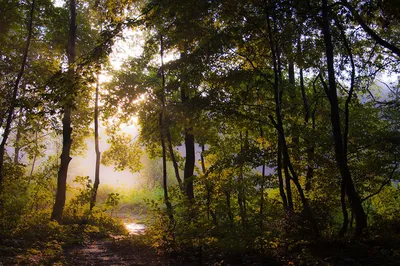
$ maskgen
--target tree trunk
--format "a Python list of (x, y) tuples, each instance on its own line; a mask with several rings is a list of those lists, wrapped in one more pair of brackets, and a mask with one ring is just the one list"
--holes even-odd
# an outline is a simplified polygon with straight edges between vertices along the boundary
[(33, 161), (32, 159), (32, 164), (29, 176), (28, 183), (29, 185), (31, 182), (32, 176), (34, 171), (37, 158), (38, 150), (38, 133), (36, 130), (35, 135), (35, 147)]
[[(315, 145), (307, 138), (305, 138), (306, 145), (307, 149), (306, 148), (307, 156), (307, 163), (306, 178), (305, 189), (306, 191), (310, 191), (312, 187), (312, 181), (314, 174), (314, 169), (313, 165), (314, 161), (314, 157)], [(307, 125), (311, 116), (311, 112), (307, 95), (305, 90), (303, 73), (303, 69), (301, 67), (299, 72), (300, 78), (300, 83), (301, 93), (303, 101), (304, 117), (304, 121), (305, 125)], [(312, 117), (312, 128), (315, 129), (315, 126), (314, 117)]]
[[(278, 160), (281, 153), (283, 156), (283, 170), (287, 169), (287, 161), (284, 154), (285, 140), (282, 124), (281, 105), (281, 100), (282, 96), (279, 90), (280, 76), (279, 64), (278, 60), (279, 58), (273, 37), (273, 34), (270, 20), (269, 15), (268, 7), (266, 7), (267, 22), (268, 28), (268, 33), (269, 41), (272, 57), (272, 61), (274, 73), (274, 80), (273, 85), (275, 104), (275, 114), (277, 121), (276, 128), (278, 136)], [(290, 178), (286, 171), (285, 175), (285, 179), (287, 199), (287, 209), (289, 210), (293, 209), (293, 204), (291, 194)], [(279, 174), (279, 162), (278, 164), (278, 176)], [(280, 171), (282, 175), (282, 170), (280, 170)]]
[(360, 198), (355, 188), (347, 162), (345, 153), (344, 152), (344, 145), (342, 137), (340, 118), (340, 112), (338, 100), (335, 76), (333, 46), (330, 31), (330, 21), (328, 13), (329, 12), (327, 0), (322, 0), (322, 16), (323, 21), (322, 28), (326, 50), (328, 73), (329, 87), (325, 86), (325, 90), (329, 100), (331, 109), (331, 120), (335, 151), (335, 157), (346, 191), (351, 207), (353, 213), (354, 213), (356, 221), (355, 236), (357, 237), (362, 234), (363, 230), (367, 228), (367, 220), (361, 202)]
[[(302, 203), (304, 212), (305, 212), (309, 219), (313, 228), (316, 237), (319, 237), (319, 231), (315, 220), (313, 216), (312, 211), (300, 183), (297, 175), (294, 169), (290, 159), (288, 147), (286, 142), (282, 119), (281, 107), (281, 103), (282, 95), (279, 90), (279, 73), (277, 64), (279, 55), (276, 53), (278, 45), (274, 41), (271, 25), (269, 14), (269, 10), (266, 6), (267, 23), (268, 29), (268, 34), (271, 51), (273, 68), (274, 72), (274, 79), (273, 86), (275, 103), (275, 107), (276, 123), (271, 115), (269, 117), (274, 125), (277, 131), (279, 139), (281, 143), (281, 149), (283, 157), (283, 161), (285, 173), (287, 179), (292, 179), (299, 193)], [(288, 201), (289, 211), (290, 209), (290, 204)], [(292, 176), (290, 178), (290, 172)]]
[(244, 145), (242, 145), (242, 134), (240, 133), (241, 148), (240, 157), (239, 175), (238, 180), (238, 201), (240, 213), (240, 215), (242, 222), (243, 227), (247, 227), (247, 218), (246, 203), (246, 199), (244, 186), (244, 177), (243, 170), (248, 144), (248, 131), (246, 131), (246, 133), (244, 141)]
[(21, 138), (22, 116), (23, 118), (22, 109), (20, 115), (20, 116), (18, 121), (16, 137), (14, 147), (14, 160), (13, 160), (15, 165), (17, 165), (19, 162), (19, 156), (21, 148), (20, 144)]
[(175, 156), (172, 144), (172, 140), (169, 128), (169, 126), (167, 126), (166, 130), (166, 134), (168, 143), (168, 147), (170, 155), (173, 165), (175, 173), (176, 178), (178, 182), (180, 189), (183, 193), (183, 187), (182, 180), (180, 176), (178, 164)]
[[(56, 221), (61, 222), (66, 198), (66, 186), (68, 171), (68, 167), (71, 160), (70, 153), (72, 141), (71, 137), (72, 131), (71, 123), (72, 101), (71, 97), (64, 107), (64, 115), (62, 120), (63, 126), (63, 143), (62, 152), (60, 157), (61, 161), (58, 173), (57, 186), (56, 198), (51, 217), (51, 219)], [(75, 0), (70, 0), (69, 4), (70, 12), (69, 37), (68, 42), (67, 52), (69, 69), (68, 74), (70, 78), (70, 82), (69, 86), (70, 94), (74, 94), (75, 69), (74, 65), (76, 54), (76, 32), (77, 28), (76, 21), (76, 4)], [(67, 95), (68, 98), (72, 96)]]
[(185, 147), (186, 155), (184, 171), (184, 178), (185, 188), (186, 194), (189, 200), (193, 200), (194, 198), (193, 177), (194, 173), (195, 159), (195, 147), (194, 136), (192, 132), (193, 128), (189, 127), (190, 128), (185, 128)]
[(168, 192), (167, 175), (167, 164), (165, 138), (164, 129), (165, 125), (163, 116), (163, 112), (165, 108), (165, 79), (164, 64), (163, 60), (164, 52), (163, 37), (164, 36), (160, 35), (160, 50), (161, 66), (162, 86), (161, 99), (162, 105), (162, 109), (159, 115), (159, 123), (160, 135), (162, 151), (162, 161), (163, 177), (163, 181), (164, 199), (166, 206), (167, 210), (167, 214), (169, 218), (170, 222), (169, 226), (173, 226), (174, 220), (172, 206), (169, 200)]
[(231, 227), (233, 227), (233, 215), (231, 207), (231, 196), (230, 191), (227, 190), (224, 192), (225, 194), (227, 206), (227, 213), (228, 217)]
[(90, 211), (92, 211), (96, 203), (97, 193), (100, 182), (100, 163), (101, 155), (99, 147), (99, 143), (98, 122), (98, 116), (99, 112), (98, 108), (99, 92), (99, 73), (97, 76), (96, 92), (95, 99), (94, 121), (94, 131), (95, 147), (96, 158), (95, 171), (95, 178), (92, 191), (92, 196), (90, 204)]
[[(194, 194), (193, 181), (195, 161), (195, 141), (193, 132), (193, 128), (191, 126), (185, 125), (184, 131), (185, 145), (185, 151), (186, 157), (185, 155), (184, 176), (184, 185), (187, 198), (192, 202), (194, 199)], [(186, 86), (184, 83), (187, 79), (186, 75), (185, 70), (183, 70), (181, 78), (182, 82), (180, 90), (181, 101), (184, 109), (188, 103), (189, 97), (187, 94)], [(182, 52), (181, 55), (182, 58), (186, 58), (186, 46), (185, 48), (185, 52)], [(189, 116), (185, 117), (190, 120)]]
[(205, 146), (203, 143), (201, 146), (201, 150), (202, 149), (200, 154), (201, 164), (203, 174), (207, 173), (206, 172), (205, 162), (204, 155), (203, 155), (205, 151)]
[(259, 212), (260, 222), (260, 228), (261, 232), (263, 230), (264, 212), (264, 190), (265, 172), (265, 164), (263, 164), (262, 167), (262, 173), (260, 189), (260, 208)]
[(35, 0), (32, 0), (29, 16), (28, 33), (26, 41), (20, 68), (15, 83), (14, 83), (12, 96), (10, 104), (8, 111), (6, 122), (3, 134), (3, 138), (0, 144), (0, 194), (1, 196), (4, 178), (4, 165), (5, 147), (11, 130), (11, 126), (13, 118), (16, 101), (18, 94), (19, 85), (23, 76), (25, 69), (32, 37), (33, 28), (33, 24), (35, 5)]
[[(283, 155), (283, 167), (285, 175), (285, 181), (287, 197), (288, 205), (288, 209), (289, 211), (293, 211), (294, 207), (292, 198), (291, 183), (291, 176), (289, 172), (288, 160), (286, 159), (285, 155)], [(284, 154), (283, 148), (284, 150), (284, 140), (281, 139), (282, 150), (282, 154)], [(282, 139), (282, 136), (281, 137)]]
[(61, 161), (60, 166), (58, 173), (56, 198), (52, 213), (51, 219), (56, 221), (61, 222), (62, 218), (63, 210), (65, 205), (66, 195), (66, 185), (68, 170), (69, 163), (71, 160), (70, 153), (72, 141), (71, 136), (72, 131), (71, 124), (71, 107), (65, 107), (63, 121), (62, 119), (63, 125), (63, 143), (62, 152), (60, 157)]
[(166, 153), (166, 149), (163, 126), (163, 114), (161, 111), (159, 117), (160, 134), (162, 150), (162, 157), (163, 177), (163, 182), (164, 200), (165, 204), (166, 204), (168, 216), (170, 220), (170, 222), (173, 222), (174, 218), (173, 217), (172, 206), (169, 200), (168, 192), (167, 177), (167, 170)]
[(341, 237), (343, 237), (348, 230), (348, 226), (349, 222), (348, 214), (346, 204), (346, 189), (343, 180), (341, 182), (341, 205), (343, 216), (343, 221), (341, 229), (338, 235)]
[(288, 210), (288, 201), (285, 192), (283, 180), (282, 169), (282, 145), (278, 135), (278, 142), (277, 161), (277, 169), (279, 185), (280, 196), (281, 196), (284, 209), (284, 210)]

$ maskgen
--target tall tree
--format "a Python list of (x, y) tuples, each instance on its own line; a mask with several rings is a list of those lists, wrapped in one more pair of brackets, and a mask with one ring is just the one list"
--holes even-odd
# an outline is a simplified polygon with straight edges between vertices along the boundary
[(97, 74), (96, 85), (95, 97), (94, 122), (94, 129), (95, 151), (96, 155), (95, 172), (95, 178), (92, 191), (92, 196), (90, 204), (90, 210), (92, 210), (96, 203), (97, 193), (100, 182), (100, 166), (101, 154), (99, 146), (99, 134), (98, 130), (99, 116), (99, 109), (98, 105), (99, 101), (99, 90), (100, 84), (99, 77), (99, 73)]
[(330, 105), (331, 114), (330, 114), (334, 144), (335, 156), (338, 167), (346, 190), (347, 196), (350, 202), (351, 208), (355, 216), (356, 220), (355, 236), (360, 236), (367, 227), (367, 219), (358, 194), (355, 188), (347, 160), (347, 155), (345, 152), (345, 144), (343, 138), (341, 127), (341, 123), (338, 98), (337, 93), (337, 88), (334, 65), (334, 50), (331, 37), (331, 32), (330, 28), (331, 16), (327, 0), (322, 0), (322, 30), (324, 37), (326, 52), (328, 75), (328, 85), (324, 86)]
[(76, 75), (75, 70), (77, 31), (77, 27), (76, 20), (77, 16), (76, 7), (76, 0), (69, 0), (69, 35), (67, 48), (68, 68), (68, 76), (69, 80), (68, 87), (68, 94), (66, 97), (63, 111), (64, 113), (62, 121), (63, 127), (63, 141), (62, 152), (60, 157), (61, 161), (58, 173), (56, 198), (51, 217), (52, 220), (61, 221), (66, 198), (66, 188), (68, 171), (68, 167), (71, 160), (70, 154), (71, 150), (72, 140), (71, 114), (74, 101), (74, 94), (76, 83)]
[(11, 131), (11, 125), (13, 121), (14, 117), (14, 111), (16, 106), (16, 102), (20, 85), (21, 80), (24, 74), (25, 69), (27, 62), (29, 50), (31, 43), (32, 34), (33, 30), (33, 26), (35, 6), (35, 0), (32, 0), (30, 7), (28, 24), (27, 31), (27, 37), (25, 42), (25, 46), (21, 62), (20, 68), (15, 81), (13, 85), (12, 96), (8, 110), (6, 122), (4, 129), (3, 136), (2, 140), (0, 144), (0, 194), (1, 194), (4, 176), (4, 160), (6, 145), (9, 135)]

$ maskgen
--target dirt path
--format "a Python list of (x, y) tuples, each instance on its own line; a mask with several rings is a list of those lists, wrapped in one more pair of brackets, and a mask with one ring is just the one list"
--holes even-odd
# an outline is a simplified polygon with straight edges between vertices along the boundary
[(105, 240), (101, 239), (99, 240), (94, 240), (89, 244), (82, 247), (74, 247), (65, 251), (65, 256), (67, 265), (79, 265), (83, 266), (105, 265), (109, 266), (116, 265), (114, 266), (135, 265), (171, 265), (159, 256), (155, 251), (148, 248), (143, 248), (129, 247), (129, 250), (114, 250), (113, 245), (113, 240)]

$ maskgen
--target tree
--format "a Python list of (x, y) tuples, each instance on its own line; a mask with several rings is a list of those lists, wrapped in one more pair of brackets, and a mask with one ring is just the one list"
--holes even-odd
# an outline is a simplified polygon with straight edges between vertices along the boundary
[(19, 71), (12, 89), (12, 95), (9, 107), (8, 108), (7, 117), (2, 140), (0, 144), (0, 195), (2, 190), (2, 185), (4, 177), (4, 163), (5, 149), (6, 145), (11, 129), (11, 125), (13, 121), (14, 111), (16, 106), (16, 102), (18, 94), (20, 83), (24, 73), (28, 57), (29, 49), (30, 48), (33, 29), (33, 25), (35, 6), (35, 0), (32, 1), (30, 8), (28, 26), (28, 31), (20, 67)]
[(74, 100), (74, 95), (76, 88), (76, 72), (75, 68), (76, 52), (77, 28), (76, 19), (77, 15), (76, 10), (76, 4), (75, 0), (70, 0), (69, 3), (69, 35), (67, 48), (68, 68), (68, 78), (69, 76), (68, 93), (66, 96), (63, 112), (64, 112), (62, 121), (63, 125), (63, 141), (62, 152), (60, 157), (61, 161), (58, 173), (56, 199), (51, 217), (52, 220), (61, 221), (66, 198), (66, 186), (68, 170), (68, 166), (71, 159), (70, 154), (72, 142), (71, 135), (72, 135), (71, 116)]
[(367, 220), (361, 202), (360, 198), (354, 186), (347, 160), (347, 155), (345, 147), (347, 144), (343, 138), (340, 117), (335, 75), (334, 63), (333, 59), (334, 57), (333, 48), (330, 31), (330, 17), (327, 0), (322, 0), (322, 29), (324, 36), (324, 40), (326, 48), (326, 53), (328, 73), (328, 85), (324, 85), (324, 88), (329, 100), (331, 109), (331, 120), (335, 151), (335, 157), (342, 177), (344, 189), (346, 190), (347, 196), (350, 202), (352, 210), (356, 218), (356, 225), (355, 236), (360, 236), (367, 227)]

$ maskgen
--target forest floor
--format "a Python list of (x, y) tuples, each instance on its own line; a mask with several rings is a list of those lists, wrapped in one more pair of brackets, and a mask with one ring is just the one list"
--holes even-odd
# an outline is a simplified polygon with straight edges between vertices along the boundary
[(371, 235), (367, 238), (356, 241), (349, 239), (334, 239), (304, 240), (307, 238), (289, 239), (277, 239), (273, 248), (265, 249), (263, 255), (254, 251), (251, 247), (247, 250), (230, 250), (224, 246), (220, 249), (206, 245), (199, 249), (191, 249), (186, 246), (178, 246), (174, 248), (160, 247), (156, 248), (149, 244), (152, 236), (145, 232), (145, 220), (140, 217), (122, 219), (129, 233), (124, 235), (110, 235), (102, 238), (98, 235), (91, 235), (82, 242), (65, 245), (55, 240), (37, 245), (29, 246), (27, 241), (23, 239), (0, 239), (0, 266), (7, 265), (64, 265), (68, 266), (115, 265), (128, 265), (165, 266), (170, 265), (183, 266), (212, 265), (216, 266), (241, 265), (324, 265), (328, 266), (363, 265), (400, 265), (400, 234), (392, 234), (388, 232), (382, 235)]
[(65, 250), (65, 261), (67, 265), (80, 265), (84, 266), (99, 265), (116, 265), (120, 266), (125, 265), (170, 265), (168, 261), (152, 249), (140, 247), (140, 248), (131, 247), (129, 254), (124, 250), (117, 250), (113, 249), (114, 239), (98, 239), (96, 240), (92, 240), (87, 244), (82, 247), (75, 247)]
[(121, 266), (128, 265), (132, 266), (137, 265), (157, 266), (172, 265), (200, 265), (198, 262), (182, 261), (172, 258), (166, 254), (162, 254), (152, 247), (144, 244), (142, 240), (145, 227), (144, 225), (130, 222), (125, 224), (129, 232), (129, 236), (111, 236), (108, 238), (98, 238), (90, 239), (84, 246), (74, 246), (64, 249), (64, 265), (91, 266), (99, 265), (102, 266)]

